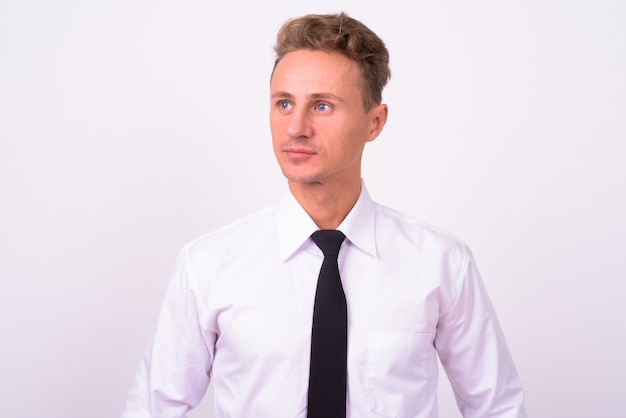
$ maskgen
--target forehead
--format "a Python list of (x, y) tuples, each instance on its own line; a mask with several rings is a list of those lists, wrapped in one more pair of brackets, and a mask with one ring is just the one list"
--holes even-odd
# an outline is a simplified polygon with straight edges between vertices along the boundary
[(276, 66), (271, 82), (271, 91), (281, 90), (316, 93), (321, 92), (316, 90), (330, 90), (335, 91), (345, 89), (351, 90), (360, 86), (360, 71), (357, 63), (337, 52), (332, 52), (305, 50), (296, 50), (286, 54)]

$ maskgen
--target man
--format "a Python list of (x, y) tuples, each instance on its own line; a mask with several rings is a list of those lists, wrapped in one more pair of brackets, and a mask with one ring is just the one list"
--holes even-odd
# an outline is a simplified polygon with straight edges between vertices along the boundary
[[(211, 378), (214, 384), (216, 416), (237, 418), (338, 417), (437, 417), (437, 354), (443, 364), (464, 417), (525, 417), (522, 389), (499, 326), (468, 247), (451, 236), (372, 201), (361, 178), (361, 158), (366, 143), (374, 140), (384, 128), (389, 108), (381, 102), (381, 92), (389, 78), (388, 54), (383, 42), (362, 23), (343, 14), (333, 15), (310, 15), (288, 21), (279, 32), (276, 47), (277, 57), (270, 84), (270, 124), (275, 155), (289, 186), (275, 206), (191, 242), (182, 249), (165, 298), (152, 344), (148, 347), (130, 393), (124, 417), (182, 417), (202, 399)], [(324, 249), (324, 240), (332, 240), (335, 250)]]

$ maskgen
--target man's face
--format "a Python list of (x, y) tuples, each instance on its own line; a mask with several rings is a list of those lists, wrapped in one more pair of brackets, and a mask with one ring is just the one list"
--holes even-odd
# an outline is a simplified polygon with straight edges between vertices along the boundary
[(373, 141), (382, 128), (386, 119), (387, 109), (385, 105), (379, 105), (366, 112), (363, 105), (360, 83), (360, 71), (357, 64), (341, 54), (307, 50), (296, 50), (285, 55), (275, 68), (270, 87), (271, 93), (270, 122), (274, 152), (283, 173), (289, 181), (297, 183), (316, 183), (360, 181), (361, 156), (366, 142)]

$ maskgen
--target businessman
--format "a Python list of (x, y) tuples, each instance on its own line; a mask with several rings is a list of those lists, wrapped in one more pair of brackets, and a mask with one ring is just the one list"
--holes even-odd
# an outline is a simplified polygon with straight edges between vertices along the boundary
[(461, 414), (469, 418), (525, 418), (522, 387), (498, 322), (469, 248), (451, 235), (373, 201), (361, 176), (361, 161), (366, 144), (376, 139), (386, 124), (389, 108), (382, 101), (382, 91), (390, 76), (388, 51), (383, 41), (362, 23), (342, 13), (331, 15), (307, 15), (287, 21), (277, 35), (275, 64), (271, 75), (269, 120), (275, 157), (288, 183), (274, 206), (194, 240), (181, 249), (153, 336), (139, 367), (122, 417), (183, 417), (201, 401), (211, 380), (215, 389), (215, 416), (227, 418), (342, 418), (388, 417), (437, 418), (438, 358), (454, 390)]

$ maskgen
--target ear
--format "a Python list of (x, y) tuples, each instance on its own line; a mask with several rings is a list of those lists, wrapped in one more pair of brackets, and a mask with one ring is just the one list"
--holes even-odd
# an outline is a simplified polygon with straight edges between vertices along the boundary
[(388, 106), (385, 104), (381, 104), (373, 107), (368, 113), (369, 127), (366, 142), (370, 142), (376, 139), (377, 137), (383, 129), (386, 123), (388, 115)]

